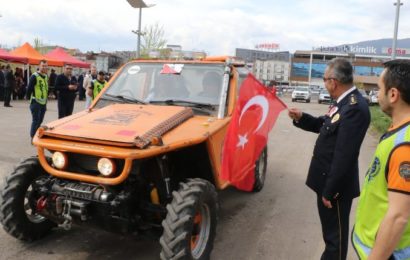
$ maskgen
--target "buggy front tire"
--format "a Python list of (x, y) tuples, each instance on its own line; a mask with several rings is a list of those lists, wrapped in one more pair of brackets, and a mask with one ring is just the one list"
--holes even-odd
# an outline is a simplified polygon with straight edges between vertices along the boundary
[(196, 178), (197, 179), (189, 179), (184, 183), (180, 183), (180, 187), (178, 191), (173, 192), (173, 201), (167, 205), (167, 215), (162, 224), (164, 230), (160, 242), (162, 249), (160, 256), (162, 260), (176, 259), (193, 260), (205, 260), (210, 258), (216, 231), (218, 205), (217, 196), (214, 185), (205, 180)]
[(37, 157), (30, 157), (20, 163), (10, 175), (6, 179), (1, 189), (0, 198), (0, 222), (3, 226), (4, 230), (10, 235), (20, 240), (27, 241), (34, 241), (46, 236), (55, 225), (54, 223), (42, 216), (36, 213), (36, 203), (39, 197), (32, 185), (36, 179), (46, 174), (39, 162)]

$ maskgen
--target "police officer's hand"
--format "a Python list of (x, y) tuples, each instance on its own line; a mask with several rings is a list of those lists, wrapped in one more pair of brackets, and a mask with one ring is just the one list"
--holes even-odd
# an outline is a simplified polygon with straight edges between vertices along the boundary
[(302, 111), (296, 108), (289, 108), (288, 110), (288, 114), (290, 118), (296, 121), (300, 120), (300, 119), (302, 116)]
[(332, 208), (332, 205), (330, 200), (328, 200), (324, 197), (322, 197), (322, 201), (325, 207), (330, 208)]

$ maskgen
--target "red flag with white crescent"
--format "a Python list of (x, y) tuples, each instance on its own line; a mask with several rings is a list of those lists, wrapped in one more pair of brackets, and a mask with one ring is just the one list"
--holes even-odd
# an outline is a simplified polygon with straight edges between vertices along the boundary
[(253, 75), (249, 74), (242, 84), (240, 90), (239, 96), (231, 121), (228, 128), (224, 143), (222, 161), (221, 178), (228, 181), (239, 190), (252, 191), (255, 180), (254, 175), (255, 167), (255, 163), (260, 155), (267, 143), (268, 135), (281, 111), (285, 109), (286, 105), (276, 96), (275, 92), (270, 90), (256, 79)]

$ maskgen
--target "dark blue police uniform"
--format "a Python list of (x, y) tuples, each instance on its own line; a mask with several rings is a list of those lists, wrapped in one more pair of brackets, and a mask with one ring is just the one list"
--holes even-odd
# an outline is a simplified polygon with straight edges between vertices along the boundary
[[(370, 114), (367, 102), (356, 88), (336, 104), (325, 116), (315, 117), (308, 114), (304, 113), (298, 122), (294, 121), (294, 125), (304, 130), (319, 133), (314, 149), (306, 183), (311, 189), (317, 193), (317, 201), (320, 219), (322, 224), (323, 237), (326, 244), (326, 247), (321, 259), (346, 259), (348, 245), (349, 223), (349, 216), (353, 198), (358, 197), (360, 193), (359, 181), (358, 160), (360, 148), (370, 122)], [(324, 206), (322, 200), (322, 196), (331, 201), (333, 207), (330, 209)]]

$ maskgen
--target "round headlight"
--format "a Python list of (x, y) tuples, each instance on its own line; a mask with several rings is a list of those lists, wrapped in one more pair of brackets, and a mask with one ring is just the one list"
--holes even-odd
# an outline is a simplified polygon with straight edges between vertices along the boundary
[(67, 165), (68, 161), (67, 157), (64, 153), (60, 152), (54, 152), (52, 156), (52, 161), (54, 166), (58, 169), (65, 169)]
[(115, 164), (113, 160), (108, 158), (100, 158), (98, 162), (98, 169), (101, 174), (106, 177), (107, 177), (111, 175), (115, 172)]

